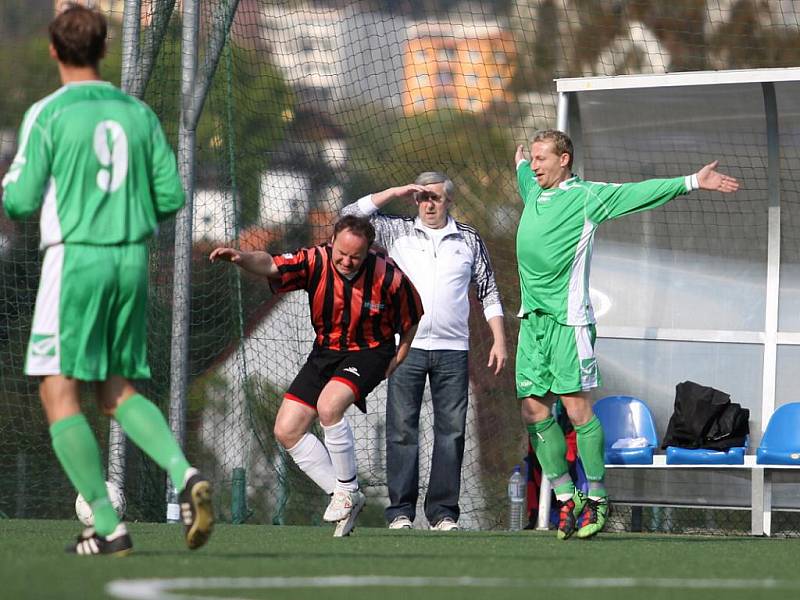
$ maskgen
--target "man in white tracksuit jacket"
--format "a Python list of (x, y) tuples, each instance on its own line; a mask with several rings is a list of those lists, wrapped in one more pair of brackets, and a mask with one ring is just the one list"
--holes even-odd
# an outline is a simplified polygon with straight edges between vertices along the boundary
[[(389, 377), (386, 425), (387, 476), (390, 502), (385, 515), (391, 529), (411, 528), (416, 515), (419, 483), (419, 419), (426, 378), (430, 380), (434, 417), (434, 444), (430, 477), (425, 503), (425, 514), (433, 530), (458, 530), (461, 467), (463, 458), (469, 382), (468, 365), (469, 332), (468, 327), (470, 283), (474, 283), (493, 337), (488, 363), (496, 375), (505, 365), (507, 358), (501, 302), (490, 260), (484, 243), (474, 228), (455, 221), (448, 212), (454, 193), (454, 185), (446, 175), (436, 172), (421, 173), (414, 184), (392, 188), (366, 196), (344, 208), (342, 213), (369, 217), (376, 231), (376, 243), (382, 245), (410, 279), (420, 294), (425, 311), (405, 362)], [(378, 211), (393, 199), (413, 200), (417, 206), (418, 217), (386, 216)]]

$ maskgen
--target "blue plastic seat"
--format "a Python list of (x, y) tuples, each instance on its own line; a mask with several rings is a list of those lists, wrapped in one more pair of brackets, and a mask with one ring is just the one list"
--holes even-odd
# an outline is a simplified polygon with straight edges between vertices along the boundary
[[(657, 446), (657, 434), (652, 414), (644, 402), (637, 398), (629, 396), (608, 396), (597, 401), (592, 409), (602, 424), (605, 436), (605, 464), (652, 464), (654, 452)], [(620, 439), (646, 438), (648, 446), (632, 448), (612, 448), (613, 444)]]
[(678, 465), (682, 464), (689, 465), (705, 464), (710, 465), (731, 465), (744, 464), (744, 458), (747, 447), (747, 440), (744, 447), (733, 447), (725, 451), (720, 451), (702, 448), (694, 449), (670, 446), (666, 447), (666, 464)]
[(756, 463), (761, 464), (800, 465), (800, 403), (789, 403), (778, 408), (770, 419), (760, 445), (756, 453)]

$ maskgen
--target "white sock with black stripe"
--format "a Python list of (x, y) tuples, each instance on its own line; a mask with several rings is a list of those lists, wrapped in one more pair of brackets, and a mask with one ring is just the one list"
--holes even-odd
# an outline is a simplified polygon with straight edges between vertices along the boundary
[(340, 422), (330, 426), (323, 426), (325, 437), (325, 446), (327, 447), (336, 477), (336, 488), (348, 491), (354, 491), (358, 489), (354, 436), (347, 420), (343, 418)]
[(310, 433), (306, 433), (295, 446), (286, 450), (300, 469), (326, 493), (330, 495), (335, 490), (336, 479), (330, 456), (325, 446), (316, 436)]

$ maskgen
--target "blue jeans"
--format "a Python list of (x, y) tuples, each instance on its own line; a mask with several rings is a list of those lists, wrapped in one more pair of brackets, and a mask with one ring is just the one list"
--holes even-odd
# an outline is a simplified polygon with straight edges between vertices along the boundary
[(424, 508), (428, 521), (434, 525), (447, 516), (457, 521), (460, 513), (459, 507), (460, 483), (465, 441), (465, 433), (468, 393), (468, 352), (459, 350), (436, 350), (428, 351), (412, 348), (407, 357), (389, 379), (386, 413), (386, 442), (387, 478), (390, 504), (384, 513), (388, 522), (401, 515), (415, 519), (419, 487), (419, 420), (426, 379), (430, 380), (434, 422), (434, 443), (429, 483)]

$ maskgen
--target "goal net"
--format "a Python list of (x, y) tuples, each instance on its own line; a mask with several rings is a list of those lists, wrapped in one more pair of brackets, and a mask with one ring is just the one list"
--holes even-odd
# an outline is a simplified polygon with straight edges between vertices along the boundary
[[(264, 282), (208, 261), (208, 252), (220, 244), (279, 252), (325, 240), (342, 207), (368, 193), (413, 181), (421, 171), (444, 171), (456, 183), (453, 217), (477, 228), (487, 244), (503, 299), (511, 362), (496, 378), (485, 365), (492, 339), (477, 301), (472, 297), (469, 408), (461, 493), (462, 526), (477, 529), (501, 527), (506, 521), (506, 483), (513, 468), (527, 453), (526, 433), (520, 421), (513, 374), (518, 297), (514, 236), (521, 209), (512, 158), (517, 144), (528, 142), (536, 130), (556, 126), (555, 77), (786, 66), (800, 62), (798, 12), (792, 2), (700, 0), (680, 3), (537, 0), (458, 2), (451, 0), (362, 0), (298, 1), (240, 0), (214, 70), (190, 159), (195, 166), (191, 258), (190, 319), (185, 439), (186, 454), (214, 481), (222, 519), (305, 524), (319, 522), (328, 498), (297, 469), (275, 440), (271, 429), (283, 393), (309, 353), (313, 337), (304, 293), (275, 297)], [(40, 266), (36, 220), (13, 224), (0, 214), (0, 512), (13, 517), (58, 517), (72, 514), (72, 492), (55, 459), (38, 402), (36, 382), (21, 375)], [(28, 105), (58, 86), (57, 73), (47, 62), (44, 26), (52, 16), (52, 2), (11, 2), (0, 11), (0, 73), (9, 88), (0, 100), (0, 173), (6, 170), (15, 151), (16, 129)], [(181, 105), (181, 1), (142, 1), (139, 51), (158, 50), (143, 91), (176, 148)], [(143, 393), (169, 412), (175, 245), (173, 225), (164, 226), (151, 244), (150, 340), (151, 381), (139, 384)], [(715, 256), (725, 249), (704, 247), (703, 228), (723, 229), (743, 239), (736, 252), (749, 253), (748, 238), (761, 250), (765, 241), (749, 237), (747, 218), (730, 224), (708, 216), (701, 204), (669, 207), (652, 220), (637, 217), (610, 230), (609, 239), (637, 243), (639, 234), (656, 236), (663, 247), (691, 245)], [(627, 156), (626, 161), (609, 160), (607, 143), (586, 137), (587, 178), (613, 181), (685, 174), (697, 168), (706, 148), (684, 153), (680, 139), (670, 139), (670, 163), (656, 164), (644, 153), (631, 156), (633, 127), (612, 137), (612, 153)], [(363, 524), (381, 525), (386, 504), (385, 423), (386, 383), (370, 395), (367, 414), (348, 412), (355, 433), (360, 480), (370, 496)], [(129, 443), (125, 471), (129, 516), (162, 521), (166, 486), (161, 471)], [(123, 1), (93, 2), (107, 13), (113, 29), (103, 75), (120, 83)], [(425, 497), (432, 446), (431, 400), (427, 390), (420, 425), (420, 504)], [(199, 34), (201, 67), (224, 10), (233, 0), (202, 2)], [(765, 186), (764, 166), (743, 151), (727, 170)], [(104, 447), (107, 439), (107, 423), (87, 402), (86, 409)], [(736, 201), (740, 216), (752, 212), (749, 195)], [(411, 207), (393, 203), (390, 211), (411, 215)]]

